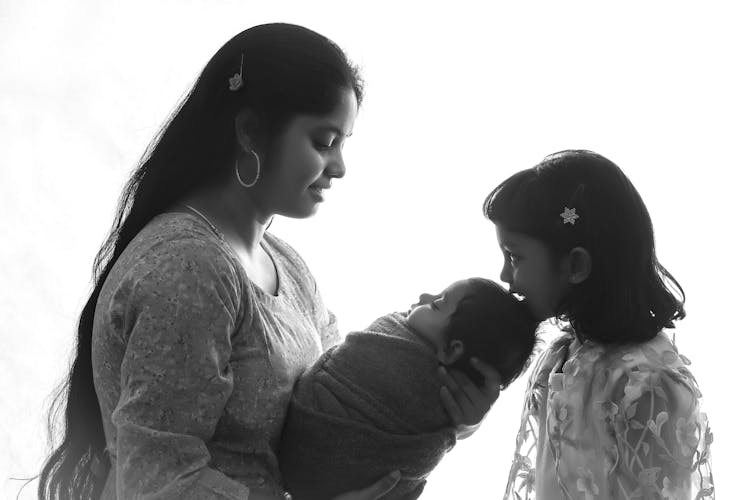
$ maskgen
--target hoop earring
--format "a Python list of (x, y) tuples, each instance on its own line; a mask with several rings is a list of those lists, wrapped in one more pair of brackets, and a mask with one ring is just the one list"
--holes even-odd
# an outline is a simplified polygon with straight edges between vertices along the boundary
[(241, 186), (246, 188), (250, 188), (254, 186), (258, 182), (261, 168), (260, 161), (259, 157), (255, 151), (251, 149), (250, 152), (256, 158), (257, 169), (255, 177), (253, 181), (249, 183), (245, 183), (242, 179), (240, 175), (239, 170), (238, 160), (235, 160), (235, 171), (236, 177)]

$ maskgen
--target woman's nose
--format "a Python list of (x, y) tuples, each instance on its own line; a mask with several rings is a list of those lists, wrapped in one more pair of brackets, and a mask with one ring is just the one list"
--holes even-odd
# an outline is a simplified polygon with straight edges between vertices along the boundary
[(346, 168), (343, 156), (343, 154), (339, 149), (339, 153), (334, 157), (326, 168), (328, 175), (332, 178), (343, 178), (346, 172)]

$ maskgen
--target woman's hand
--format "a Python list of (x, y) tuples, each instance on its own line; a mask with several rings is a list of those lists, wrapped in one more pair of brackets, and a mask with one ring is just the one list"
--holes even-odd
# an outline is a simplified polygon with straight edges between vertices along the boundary
[(356, 490), (341, 494), (336, 496), (333, 500), (377, 500), (393, 489), (397, 484), (401, 476), (399, 471), (394, 471), (368, 487), (360, 490)]
[(444, 367), (440, 367), (439, 374), (444, 384), (440, 391), (440, 395), (444, 406), (451, 419), (456, 427), (456, 438), (462, 439), (472, 434), (478, 427), (484, 417), (499, 396), (501, 385), (501, 375), (489, 365), (475, 358), (471, 359), (472, 366), (484, 376), (484, 386), (478, 387), (463, 373), (457, 370), (446, 371)]

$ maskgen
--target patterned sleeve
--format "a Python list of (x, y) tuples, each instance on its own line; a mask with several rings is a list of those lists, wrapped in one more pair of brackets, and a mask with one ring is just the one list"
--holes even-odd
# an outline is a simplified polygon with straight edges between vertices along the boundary
[(121, 395), (111, 419), (117, 430), (116, 457), (117, 498), (244, 499), (249, 496), (248, 488), (209, 466), (211, 457), (205, 443), (211, 438), (233, 388), (233, 376), (229, 361), (231, 350), (231, 336), (240, 311), (240, 289), (227, 264), (194, 244), (178, 241), (169, 243), (148, 257), (152, 259), (124, 297), (127, 345), (121, 368)]
[(624, 389), (624, 396), (620, 403), (621, 410), (613, 421), (617, 444), (616, 467), (623, 474), (617, 474), (617, 487), (623, 492), (635, 493), (639, 498), (648, 499), (652, 498), (673, 500), (714, 498), (713, 480), (710, 463), (710, 447), (712, 436), (705, 413), (700, 412), (700, 394), (689, 371), (663, 370), (636, 370), (628, 373)]

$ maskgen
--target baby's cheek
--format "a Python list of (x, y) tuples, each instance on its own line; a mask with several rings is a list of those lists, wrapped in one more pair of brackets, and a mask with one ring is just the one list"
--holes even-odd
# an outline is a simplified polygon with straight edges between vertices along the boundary
[(407, 316), (406, 320), (408, 325), (413, 328), (416, 328), (416, 326), (418, 322), (417, 314), (416, 310), (412, 310)]

